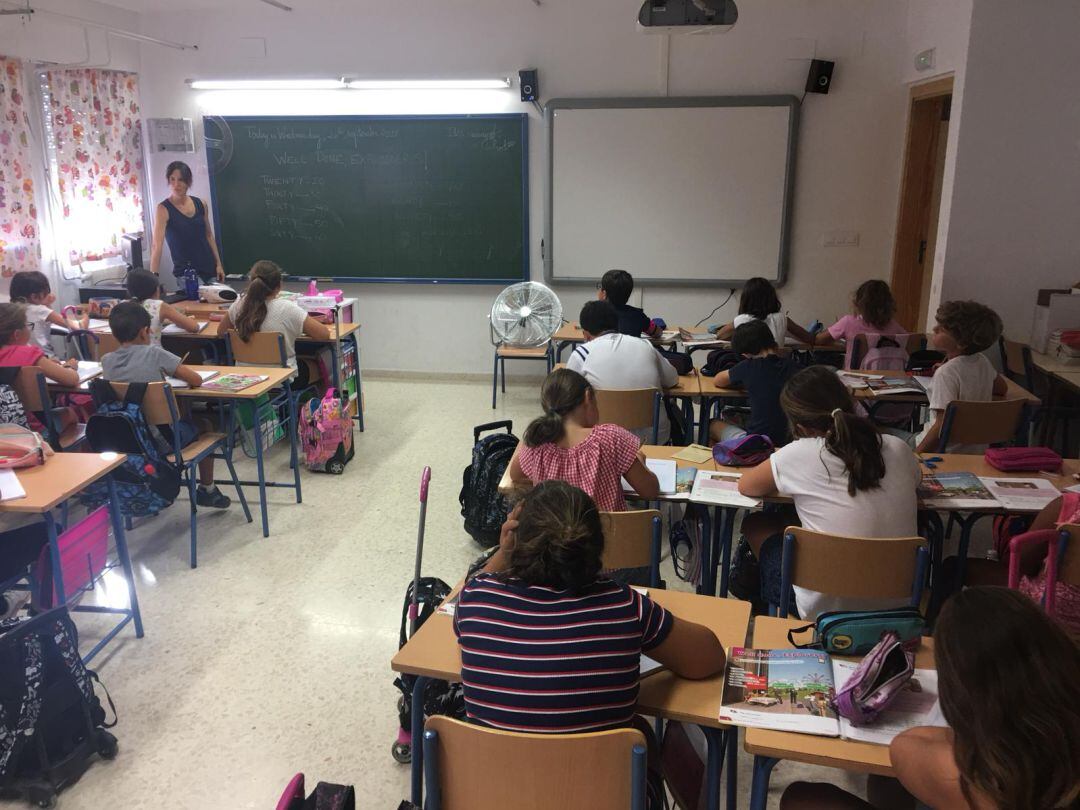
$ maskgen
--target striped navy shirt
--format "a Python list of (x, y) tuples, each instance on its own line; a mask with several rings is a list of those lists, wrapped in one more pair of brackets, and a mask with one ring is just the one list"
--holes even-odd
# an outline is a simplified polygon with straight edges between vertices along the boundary
[(463, 587), (454, 621), (462, 656), (462, 679), (468, 718), (487, 726), (514, 731), (557, 733), (585, 732), (625, 726), (632, 720), (638, 692), (640, 655), (662, 643), (672, 628), (673, 618), (663, 607), (627, 586), (601, 578), (578, 594), (539, 586), (528, 587), (516, 580), (503, 581), (498, 574), (481, 574)]

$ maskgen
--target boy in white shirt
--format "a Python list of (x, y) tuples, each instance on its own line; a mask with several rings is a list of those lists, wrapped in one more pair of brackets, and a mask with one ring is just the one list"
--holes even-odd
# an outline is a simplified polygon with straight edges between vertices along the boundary
[[(635, 389), (654, 388), (658, 391), (678, 385), (678, 375), (674, 367), (645, 339), (621, 334), (618, 330), (618, 314), (613, 305), (605, 301), (596, 300), (586, 303), (578, 316), (587, 343), (578, 345), (567, 362), (567, 368), (581, 374), (596, 389)], [(658, 443), (665, 444), (670, 438), (670, 423), (664, 408), (660, 410)], [(651, 428), (632, 431), (644, 442), (651, 442)]]
[[(991, 308), (973, 301), (948, 301), (939, 306), (931, 339), (933, 347), (945, 353), (947, 359), (935, 371), (929, 393), (930, 419), (915, 438), (916, 451), (920, 453), (937, 451), (946, 408), (953, 401), (988, 401), (1007, 392), (1007, 383), (982, 352), (991, 347), (1002, 334), (1002, 320)], [(951, 453), (983, 453), (986, 446), (963, 445), (951, 445), (945, 450)]]

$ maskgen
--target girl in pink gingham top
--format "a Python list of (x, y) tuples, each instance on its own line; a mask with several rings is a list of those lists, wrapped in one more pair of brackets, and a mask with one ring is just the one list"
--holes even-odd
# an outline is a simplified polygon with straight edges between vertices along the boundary
[(645, 466), (637, 437), (624, 428), (609, 424), (597, 424), (599, 420), (594, 391), (582, 375), (567, 369), (557, 369), (548, 376), (542, 387), (541, 398), (544, 414), (530, 424), (510, 465), (510, 477), (516, 482), (536, 484), (546, 480), (561, 480), (580, 488), (592, 497), (601, 511), (626, 511), (626, 503), (621, 484), (624, 477), (640, 497), (651, 500), (659, 495), (659, 485), (655, 475)]

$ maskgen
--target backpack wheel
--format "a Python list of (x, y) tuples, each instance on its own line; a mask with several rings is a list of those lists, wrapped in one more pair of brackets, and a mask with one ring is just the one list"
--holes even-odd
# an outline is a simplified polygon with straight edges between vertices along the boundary
[(339, 475), (343, 474), (345, 466), (343, 462), (334, 460), (328, 463), (327, 468), (327, 472), (334, 475)]
[(392, 744), (391, 752), (393, 757), (398, 763), (407, 764), (411, 763), (411, 745), (398, 742)]
[(110, 733), (99, 729), (96, 733), (96, 738), (97, 752), (104, 760), (114, 760), (118, 753), (118, 743), (116, 737)]
[(57, 802), (55, 790), (49, 785), (45, 785), (38, 787), (32, 787), (27, 790), (27, 800), (38, 807), (45, 808), (51, 808), (55, 807)]

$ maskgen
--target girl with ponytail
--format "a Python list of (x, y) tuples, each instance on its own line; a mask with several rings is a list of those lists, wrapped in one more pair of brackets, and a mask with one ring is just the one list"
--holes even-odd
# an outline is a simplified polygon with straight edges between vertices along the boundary
[[(284, 335), (288, 365), (296, 369), (295, 348), (296, 339), (302, 334), (314, 340), (327, 340), (331, 337), (329, 328), (308, 315), (306, 311), (295, 303), (278, 298), (283, 282), (283, 271), (275, 262), (260, 259), (252, 267), (249, 273), (249, 283), (243, 295), (231, 305), (219, 328), (219, 334), (223, 335), (230, 329), (235, 329), (242, 341), (249, 342), (255, 332), (277, 332)], [(306, 384), (306, 380), (298, 380), (299, 384)]]
[[(916, 518), (917, 510), (916, 489), (921, 477), (918, 464), (906, 442), (893, 436), (881, 435), (872, 423), (856, 413), (854, 401), (833, 370), (821, 365), (801, 370), (787, 382), (779, 401), (789, 420), (794, 441), (742, 476), (739, 491), (754, 498), (779, 493), (791, 496), (802, 527), (815, 531), (839, 535), (872, 538), (917, 536)], [(779, 579), (783, 529), (788, 522), (780, 516), (755, 514), (743, 522), (743, 534), (760, 563), (762, 599), (779, 604)], [(801, 617), (812, 622), (819, 613), (831, 610), (873, 609), (898, 605), (833, 597), (795, 587), (796, 604)]]
[(510, 464), (510, 476), (513, 481), (524, 484), (553, 480), (565, 481), (581, 489), (593, 498), (601, 511), (626, 511), (626, 504), (621, 484), (623, 476), (643, 499), (649, 500), (659, 496), (659, 484), (655, 475), (645, 466), (639, 439), (626, 429), (615, 425), (600, 424), (594, 391), (582, 375), (568, 369), (557, 369), (546, 378), (541, 390), (541, 403), (544, 413), (528, 426)]

